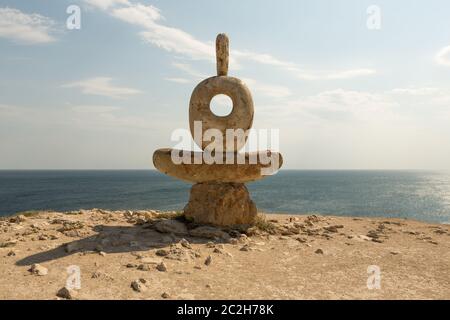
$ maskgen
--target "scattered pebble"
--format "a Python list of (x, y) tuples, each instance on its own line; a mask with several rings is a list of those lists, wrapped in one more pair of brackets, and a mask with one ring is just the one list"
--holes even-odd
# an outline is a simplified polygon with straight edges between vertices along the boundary
[(0, 243), (0, 248), (13, 247), (17, 244), (17, 240), (11, 240), (9, 241), (8, 241)]
[(206, 259), (204, 263), (207, 267), (208, 266), (211, 264), (212, 260), (212, 256), (210, 254)]
[(165, 293), (162, 293), (161, 297), (165, 299), (171, 298), (170, 297), (170, 296), (167, 292), (163, 292)]
[(150, 268), (148, 264), (140, 264), (137, 268), (138, 270), (145, 271), (150, 271)]
[(147, 290), (146, 284), (145, 286), (146, 280), (141, 278), (140, 279), (132, 281), (131, 284), (132, 289), (137, 292), (143, 292)]
[(318, 249), (314, 252), (317, 254), (323, 254), (324, 253), (323, 250), (319, 248), (320, 249)]
[(165, 256), (169, 255), (170, 252), (168, 250), (164, 249), (158, 249), (155, 253), (156, 255), (161, 256)]
[(48, 269), (44, 267), (39, 264), (33, 264), (29, 270), (27, 270), (33, 274), (40, 276), (44, 276), (48, 274)]
[(56, 296), (61, 298), (71, 300), (75, 299), (78, 293), (77, 291), (70, 289), (66, 288), (68, 287), (63, 287), (57, 292)]
[(76, 242), (70, 242), (65, 245), (65, 251), (68, 253), (72, 253), (81, 249), (79, 244)]
[(188, 249), (192, 249), (192, 247), (189, 242), (189, 241), (183, 238), (184, 239), (181, 239), (179, 243), (184, 247)]
[(165, 272), (167, 271), (167, 267), (165, 263), (163, 262), (162, 262), (156, 266), (156, 268), (158, 271)]

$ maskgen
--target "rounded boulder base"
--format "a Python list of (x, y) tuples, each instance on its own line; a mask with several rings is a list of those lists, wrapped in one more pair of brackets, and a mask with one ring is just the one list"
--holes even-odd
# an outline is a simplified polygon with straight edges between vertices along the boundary
[(227, 226), (243, 224), (253, 224), (257, 215), (257, 210), (255, 204), (250, 198), (249, 192), (243, 183), (196, 183), (191, 189), (189, 202), (184, 209), (185, 218), (191, 219), (196, 223), (217, 225), (218, 226)]

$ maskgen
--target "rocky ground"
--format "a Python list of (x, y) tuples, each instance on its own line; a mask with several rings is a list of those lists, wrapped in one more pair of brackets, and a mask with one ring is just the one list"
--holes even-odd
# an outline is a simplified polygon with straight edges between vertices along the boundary
[(242, 226), (231, 229), (221, 229), (193, 224), (174, 212), (142, 211), (113, 211), (94, 209), (66, 213), (52, 212), (34, 212), (1, 219), (0, 227), (0, 299), (450, 299), (450, 226), (431, 224), (399, 219), (316, 216), (261, 215), (256, 226), (249, 228)]

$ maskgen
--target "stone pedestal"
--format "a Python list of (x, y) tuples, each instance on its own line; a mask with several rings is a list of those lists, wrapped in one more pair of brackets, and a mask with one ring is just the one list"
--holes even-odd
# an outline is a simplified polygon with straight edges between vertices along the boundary
[(240, 224), (250, 224), (254, 223), (257, 214), (257, 210), (254, 203), (250, 198), (249, 192), (243, 183), (224, 183), (209, 182), (205, 183), (198, 183), (192, 186), (190, 194), (190, 198), (188, 203), (184, 209), (184, 213), (187, 218), (192, 220), (197, 223), (211, 224), (221, 226), (226, 226)]
[[(261, 179), (278, 171), (282, 164), (281, 154), (271, 151), (239, 152), (245, 145), (253, 122), (254, 114), (253, 100), (249, 89), (241, 80), (228, 76), (229, 50), (229, 38), (224, 34), (218, 34), (216, 41), (217, 75), (204, 80), (195, 87), (190, 100), (189, 109), (189, 126), (194, 141), (203, 151), (197, 152), (167, 148), (156, 150), (153, 155), (153, 165), (161, 172), (176, 178), (195, 183), (191, 188), (190, 199), (184, 210), (185, 217), (197, 223), (224, 226), (248, 224), (254, 224), (257, 216), (257, 210), (244, 183)], [(226, 116), (218, 116), (210, 109), (210, 104), (213, 97), (220, 94), (224, 94), (230, 97), (233, 103), (232, 112)]]

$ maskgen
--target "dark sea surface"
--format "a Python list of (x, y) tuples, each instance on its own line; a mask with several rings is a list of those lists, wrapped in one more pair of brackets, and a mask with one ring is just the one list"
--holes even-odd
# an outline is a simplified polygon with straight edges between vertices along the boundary
[[(400, 171), (306, 171), (284, 170), (275, 175), (248, 185), (252, 197), (255, 201), (259, 210), (267, 212), (306, 213), (314, 213), (349, 216), (375, 216), (408, 218), (431, 222), (450, 223), (450, 174), (438, 172)], [(190, 185), (179, 181), (152, 170), (96, 171), (0, 171), (0, 215), (7, 215), (22, 211), (46, 209), (65, 211), (83, 208), (126, 209), (144, 209), (181, 210), (188, 200)]]

